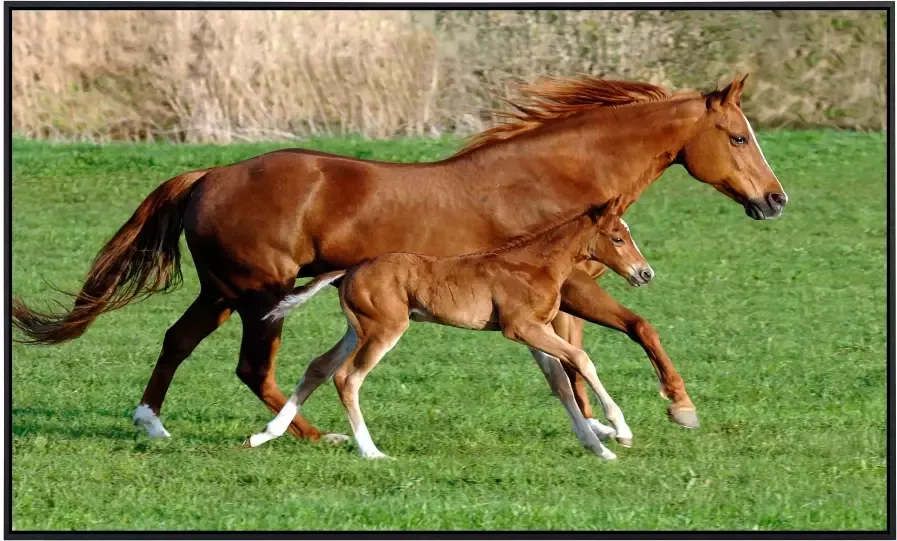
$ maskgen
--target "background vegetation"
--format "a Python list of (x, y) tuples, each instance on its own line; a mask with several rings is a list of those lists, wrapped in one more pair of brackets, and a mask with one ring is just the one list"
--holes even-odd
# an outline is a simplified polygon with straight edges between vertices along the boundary
[(360, 134), (371, 137), (403, 135), (467, 134), (482, 129), (488, 120), (481, 112), (497, 104), (494, 92), (505, 92), (507, 81), (532, 79), (540, 75), (587, 73), (605, 77), (645, 80), (676, 89), (707, 89), (739, 72), (753, 73), (746, 92), (746, 112), (757, 125), (769, 127), (830, 127), (883, 131), (886, 121), (885, 63), (886, 38), (885, 11), (520, 11), (492, 11), (16, 11), (13, 15), (13, 125), (16, 133), (25, 137), (100, 140), (138, 140), (162, 138), (177, 141), (214, 142), (287, 138), (294, 136)]

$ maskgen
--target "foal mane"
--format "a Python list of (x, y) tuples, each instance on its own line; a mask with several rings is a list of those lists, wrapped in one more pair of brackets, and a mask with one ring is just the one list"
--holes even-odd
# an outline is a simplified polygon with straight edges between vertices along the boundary
[(550, 225), (531, 233), (523, 234), (513, 238), (500, 247), (466, 254), (460, 257), (487, 255), (498, 254), (527, 244), (538, 238), (549, 234), (554, 231), (583, 217), (592, 212), (594, 207), (590, 206), (589, 208), (572, 216), (568, 216)]
[(520, 94), (529, 101), (525, 104), (517, 103), (507, 98), (501, 99), (516, 110), (512, 112), (493, 110), (492, 115), (504, 120), (499, 124), (475, 136), (453, 156), (459, 156), (496, 142), (506, 140), (531, 131), (549, 122), (567, 118), (586, 110), (668, 100), (673, 94), (659, 86), (642, 82), (607, 80), (584, 75), (575, 78), (557, 77), (547, 77), (536, 83), (519, 86)]

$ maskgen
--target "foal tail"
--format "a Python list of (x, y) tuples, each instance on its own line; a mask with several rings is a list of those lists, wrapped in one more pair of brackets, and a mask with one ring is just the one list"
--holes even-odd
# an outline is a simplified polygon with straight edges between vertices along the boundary
[(181, 284), (179, 237), (183, 229), (183, 215), (193, 184), (205, 175), (206, 170), (185, 173), (171, 179), (158, 187), (144, 200), (131, 217), (107, 243), (99, 253), (87, 275), (81, 290), (75, 297), (74, 308), (61, 313), (41, 312), (28, 308), (18, 296), (12, 299), (12, 325), (26, 337), (16, 341), (33, 344), (57, 344), (80, 337), (98, 316), (154, 294), (173, 290)]
[(289, 312), (303, 304), (325, 287), (335, 281), (341, 278), (347, 274), (348, 270), (340, 270), (323, 274), (316, 277), (308, 283), (294, 289), (292, 293), (285, 298), (270, 312), (262, 319), (276, 321), (284, 318)]

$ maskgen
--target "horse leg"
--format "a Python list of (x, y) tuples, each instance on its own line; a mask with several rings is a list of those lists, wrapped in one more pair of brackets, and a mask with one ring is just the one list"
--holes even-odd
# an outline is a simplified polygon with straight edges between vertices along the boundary
[(593, 419), (587, 419), (582, 413), (574, 396), (568, 373), (558, 359), (535, 349), (531, 349), (551, 388), (553, 393), (560, 401), (564, 407), (572, 424), (574, 432), (583, 445), (598, 455), (608, 459), (617, 458), (612, 452), (600, 443), (616, 437), (616, 432), (613, 428), (602, 425), (603, 429), (599, 433), (592, 424)]
[(646, 320), (622, 306), (585, 273), (574, 271), (562, 287), (561, 310), (594, 323), (624, 332), (634, 341), (642, 346), (650, 360), (658, 378), (661, 395), (673, 402), (668, 409), (668, 414), (674, 422), (688, 428), (697, 428), (699, 424), (696, 409), (685, 389), (684, 381), (677, 372), (662, 346), (657, 332)]
[(506, 337), (542, 351), (547, 354), (557, 358), (561, 362), (571, 366), (584, 377), (598, 398), (605, 415), (613, 425), (616, 432), (616, 440), (625, 446), (631, 446), (632, 434), (625, 420), (622, 412), (607, 392), (599, 380), (594, 364), (584, 351), (571, 345), (555, 334), (548, 325), (526, 324), (518, 325), (510, 324), (502, 327)]
[(358, 351), (352, 360), (342, 365), (333, 377), (338, 394), (347, 414), (361, 456), (368, 459), (391, 458), (379, 451), (373, 441), (367, 428), (360, 409), (358, 396), (361, 384), (367, 374), (395, 345), (408, 327), (409, 323), (407, 317), (403, 322), (399, 321), (386, 325), (379, 322), (365, 322), (358, 332), (362, 336)]
[(201, 292), (175, 324), (169, 328), (165, 334), (162, 350), (133, 418), (134, 424), (145, 428), (149, 437), (171, 437), (158, 418), (166, 394), (175, 373), (180, 364), (189, 356), (199, 343), (227, 320), (231, 313), (231, 309), (213, 295)]
[[(333, 347), (324, 354), (319, 356), (312, 361), (301, 378), (292, 396), (286, 402), (274, 419), (267, 424), (263, 432), (253, 434), (244, 442), (243, 447), (257, 447), (268, 441), (282, 436), (291, 423), (294, 417), (311, 394), (323, 383), (330, 379), (339, 367), (354, 357), (358, 350), (358, 337), (354, 329), (350, 326), (343, 338)], [(336, 441), (332, 436), (342, 435), (329, 434), (331, 440)], [(348, 439), (345, 437), (340, 440)]]
[[(274, 371), (276, 355), (280, 342), (283, 320), (273, 321), (264, 321), (264, 316), (278, 303), (272, 302), (264, 303), (246, 303), (238, 308), (242, 320), (243, 330), (239, 362), (236, 372), (241, 381), (251, 389), (273, 413), (279, 413), (286, 402), (286, 398), (277, 387), (274, 377)], [(293, 418), (288, 430), (294, 437), (316, 441), (320, 439), (320, 432), (303, 417), (297, 414)]]

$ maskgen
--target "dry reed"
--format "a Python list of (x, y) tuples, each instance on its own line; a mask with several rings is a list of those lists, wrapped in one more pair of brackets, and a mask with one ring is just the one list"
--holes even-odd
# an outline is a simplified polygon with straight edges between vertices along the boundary
[(372, 137), (404, 135), (468, 134), (483, 129), (488, 122), (479, 112), (498, 105), (494, 94), (508, 91), (507, 83), (552, 74), (587, 73), (606, 77), (644, 80), (674, 88), (705, 88), (738, 72), (753, 72), (746, 96), (746, 111), (760, 126), (833, 127), (881, 131), (886, 124), (884, 11), (664, 11), (17, 11), (13, 12), (13, 127), (16, 134), (34, 138), (104, 140), (163, 139), (196, 142), (224, 142), (357, 133)]

